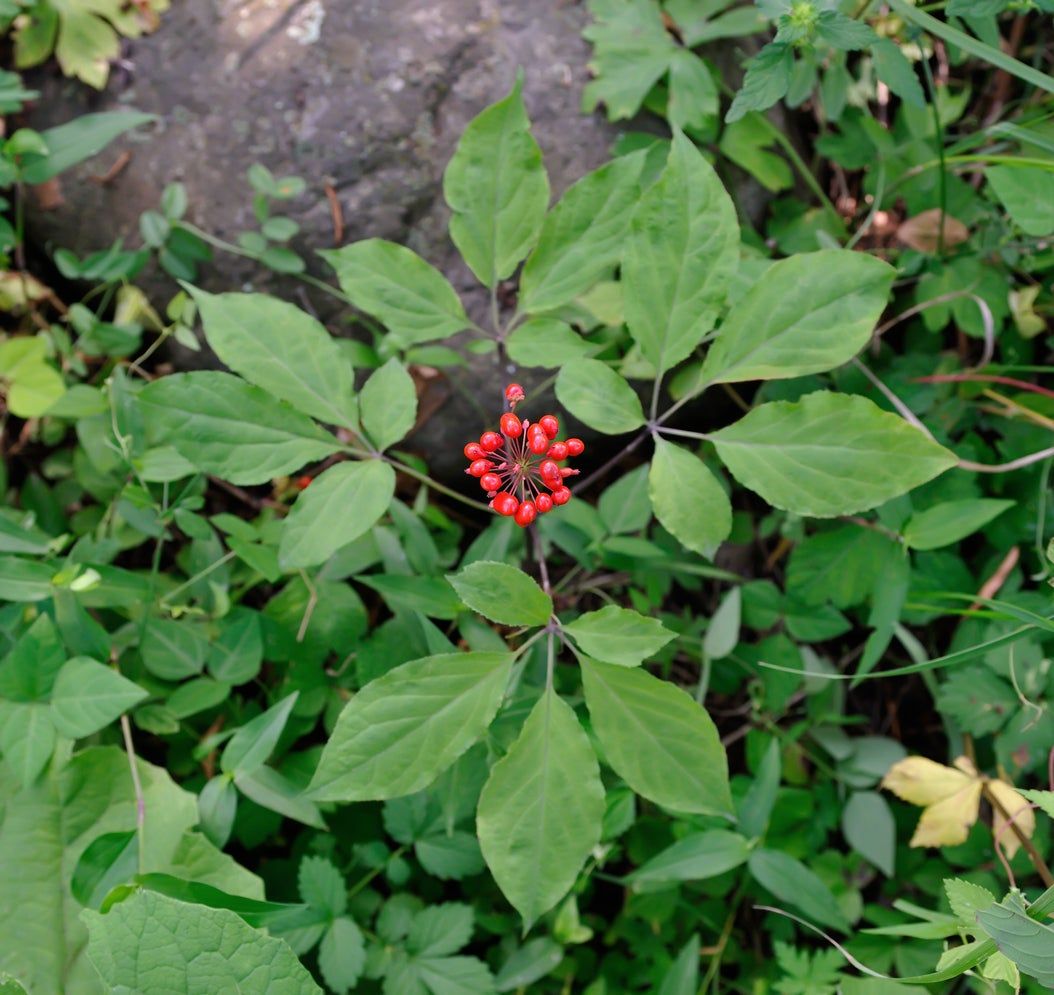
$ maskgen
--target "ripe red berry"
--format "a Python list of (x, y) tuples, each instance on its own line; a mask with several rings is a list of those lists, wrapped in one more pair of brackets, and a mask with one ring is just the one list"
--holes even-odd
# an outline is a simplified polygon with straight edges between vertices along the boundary
[(564, 505), (571, 499), (572, 495), (571, 491), (566, 487), (560, 487), (552, 492), (552, 499), (555, 505)]
[(549, 440), (544, 431), (539, 425), (532, 425), (528, 433), (528, 447), (533, 454), (540, 455), (546, 453), (549, 447)]
[(302, 475), (296, 479), (296, 487), (301, 491), (307, 488), (311, 483), (313, 478), (308, 475)]
[(481, 487), (485, 491), (489, 492), (496, 491), (501, 487), (501, 478), (495, 473), (489, 472), (484, 474), (479, 478)]
[(538, 423), (542, 428), (549, 439), (554, 439), (559, 432), (559, 423), (557, 418), (551, 414), (547, 414), (540, 419)]
[(566, 445), (570, 456), (579, 456), (584, 452), (585, 446), (582, 440), (577, 438), (571, 438), (566, 440)]
[(471, 463), (466, 472), (475, 477), (481, 477), (492, 469), (492, 463), (485, 459), (478, 459)]
[(501, 433), (510, 438), (518, 438), (522, 433), (522, 423), (518, 416), (510, 412), (501, 415), (500, 424)]
[(479, 443), (481, 449), (485, 452), (493, 452), (501, 448), (504, 444), (501, 435), (492, 431), (488, 431), (481, 435)]
[(527, 500), (520, 503), (515, 513), (515, 522), (522, 527), (528, 526), (535, 520), (537, 513), (535, 502)]
[(550, 495), (542, 493), (538, 495), (535, 501), (536, 506), (539, 513), (547, 513), (553, 508), (553, 500)]
[(519, 507), (519, 501), (515, 496), (507, 492), (501, 492), (495, 496), (492, 502), (495, 511), (499, 514), (507, 517), (515, 514)]
[(523, 387), (515, 382), (507, 386), (505, 390), (505, 397), (510, 406), (513, 407), (519, 402), (525, 400), (525, 393)]
[(470, 460), (474, 460), (482, 458), (485, 456), (485, 451), (479, 443), (471, 442), (466, 444), (463, 451), (465, 456)]
[(548, 483), (551, 479), (557, 483), (561, 480), (560, 469), (552, 459), (546, 459), (539, 466), (539, 473), (543, 480)]
[(562, 468), (558, 471), (561, 478), (565, 478), (576, 475), (579, 475), (580, 471), (581, 470), (569, 468)]
[(550, 446), (547, 455), (551, 460), (561, 461), (567, 458), (568, 454), (568, 448), (565, 442), (553, 442)]

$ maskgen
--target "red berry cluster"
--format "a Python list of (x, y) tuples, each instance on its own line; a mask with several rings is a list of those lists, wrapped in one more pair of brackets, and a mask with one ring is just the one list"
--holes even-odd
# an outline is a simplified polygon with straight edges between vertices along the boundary
[(522, 419), (511, 410), (526, 397), (520, 384), (510, 384), (504, 393), (510, 409), (500, 417), (500, 433), (492, 431), (484, 432), (477, 442), (469, 442), (463, 451), (470, 463), (466, 473), (479, 479), (480, 485), (491, 499), (490, 506), (499, 514), (512, 517), (521, 528), (530, 525), (540, 513), (546, 513), (556, 505), (566, 504), (571, 498), (571, 491), (564, 484), (565, 478), (579, 474), (578, 470), (560, 466), (567, 458), (580, 455), (584, 450), (584, 443), (577, 437), (558, 442), (559, 422), (555, 416), (547, 414), (534, 423)]

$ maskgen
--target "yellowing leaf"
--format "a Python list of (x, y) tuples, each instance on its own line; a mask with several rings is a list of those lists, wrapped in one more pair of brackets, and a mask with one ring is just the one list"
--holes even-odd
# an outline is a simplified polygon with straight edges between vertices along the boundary
[[(1008, 858), (1012, 858), (1021, 845), (1018, 837), (1010, 824), (1010, 819), (1026, 838), (1031, 838), (1035, 831), (1036, 825), (1034, 810), (1025, 798), (1004, 781), (992, 779), (988, 783), (988, 790), (998, 804), (993, 806), (993, 833), (997, 842), (1003, 846)], [(1000, 810), (1000, 806), (1007, 814), (1009, 821)]]
[(971, 780), (964, 778), (962, 787), (952, 795), (926, 807), (923, 812), (910, 843), (911, 847), (935, 847), (957, 845), (965, 841), (973, 824), (977, 820), (983, 784), (980, 780)]
[(903, 800), (916, 805), (927, 806), (951, 797), (968, 785), (975, 778), (959, 769), (948, 767), (922, 757), (915, 756), (906, 758), (892, 765), (881, 784)]

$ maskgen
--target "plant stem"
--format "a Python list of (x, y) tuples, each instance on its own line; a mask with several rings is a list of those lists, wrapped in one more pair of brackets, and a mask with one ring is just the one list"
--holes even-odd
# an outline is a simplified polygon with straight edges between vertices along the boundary
[(138, 853), (138, 871), (142, 874), (144, 867), (145, 840), (144, 833), (146, 808), (144, 795), (138, 770), (136, 757), (129, 719), (125, 713), (120, 716), (120, 724), (131, 775), (136, 803), (136, 822)]
[(1005, 819), (1021, 845), (1028, 855), (1037, 873), (1047, 888), (1054, 887), (1054, 875), (1034, 846), (1032, 842), (1017, 824), (1015, 817), (1010, 814), (1002, 803), (991, 790), (987, 780), (983, 786), (983, 792), (986, 798), (995, 810)]
[(392, 457), (385, 455), (381, 459), (390, 464), (397, 470), (410, 476), (434, 490), (480, 511), (490, 511), (489, 506), (469, 498), (462, 494), (438, 482), (408, 465)]

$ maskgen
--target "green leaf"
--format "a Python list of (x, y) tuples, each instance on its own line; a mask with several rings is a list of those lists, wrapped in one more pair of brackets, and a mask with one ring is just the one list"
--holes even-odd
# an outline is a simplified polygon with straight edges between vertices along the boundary
[(29, 787), (36, 781), (50, 760), (56, 745), (56, 732), (48, 705), (41, 703), (17, 703), (0, 700), (0, 751), (6, 763), (19, 779), (23, 787)]
[(319, 253), (335, 271), (343, 291), (353, 305), (382, 322), (401, 347), (449, 337), (471, 325), (457, 294), (442, 274), (410, 249), (382, 239), (368, 239), (334, 250), (324, 250)]
[(759, 764), (752, 780), (738, 807), (738, 827), (748, 838), (755, 839), (764, 835), (768, 827), (776, 801), (782, 773), (782, 758), (780, 744), (776, 738), (772, 738)]
[(417, 415), (417, 395), (414, 382), (402, 364), (394, 357), (370, 375), (360, 394), (360, 411), (363, 425), (369, 438), (380, 451), (384, 450), (407, 435), (414, 426)]
[(925, 94), (912, 65), (897, 42), (891, 39), (884, 38), (872, 43), (871, 50), (876, 76), (896, 95), (907, 103), (919, 108), (924, 108), (926, 104)]
[(686, 128), (701, 130), (706, 128), (710, 119), (716, 118), (719, 108), (718, 90), (710, 70), (704, 60), (694, 53), (684, 48), (678, 48), (671, 58), (669, 70), (669, 88), (667, 106), (667, 117), (672, 127), (679, 130)]
[(165, 680), (178, 681), (201, 673), (209, 651), (209, 643), (195, 625), (188, 620), (177, 620), (151, 618), (146, 621), (141, 638), (140, 653), (147, 670), (152, 674)]
[[(41, 614), (21, 636), (11, 651), (0, 663), (0, 697), (20, 702), (44, 701), (50, 696), (57, 676), (67, 659), (67, 654), (58, 630), (49, 615)], [(7, 558), (16, 563), (30, 563), (12, 558)], [(0, 597), (7, 599), (8, 595), (0, 589)], [(12, 578), (13, 583), (17, 583), (17, 578)]]
[(321, 991), (285, 941), (252, 928), (234, 911), (184, 903), (152, 891), (138, 890), (103, 915), (86, 909), (81, 915), (89, 933), (88, 957), (111, 990), (159, 992), (159, 979), (163, 979), (164, 991), (173, 995), (196, 995), (203, 992), (265, 991), (274, 995), (321, 995)]
[(696, 995), (699, 988), (699, 962), (701, 942), (699, 934), (693, 934), (677, 956), (664, 976), (656, 995)]
[(125, 678), (116, 671), (87, 657), (75, 657), (66, 663), (57, 676), (51, 699), (51, 718), (59, 733), (71, 739), (83, 738), (101, 730), (148, 696), (147, 691)]
[(1042, 237), (1054, 234), (1054, 173), (1041, 168), (1011, 165), (996, 165), (987, 168), (985, 174), (989, 184), (1015, 224), (1027, 235)]
[(738, 833), (725, 830), (710, 830), (688, 834), (650, 859), (628, 878), (635, 890), (640, 891), (667, 887), (678, 882), (702, 880), (720, 875), (745, 863), (750, 855), (750, 847), (746, 838)]
[(220, 759), (220, 766), (223, 771), (230, 774), (249, 773), (261, 767), (271, 755), (286, 725), (300, 693), (294, 692), (239, 728), (227, 743)]
[(707, 355), (699, 378), (703, 384), (740, 382), (763, 379), (785, 379), (825, 371), (848, 362), (869, 340), (876, 322), (885, 308), (896, 271), (884, 261), (862, 252), (836, 249), (801, 254), (774, 263), (731, 309)]
[(380, 800), (410, 794), (427, 786), (483, 735), (500, 706), (511, 667), (511, 656), (498, 653), (456, 653), (428, 657), (403, 664), (367, 685), (347, 703), (324, 750), (309, 790), (315, 799), (325, 801)]
[(0, 375), (7, 383), (7, 406), (12, 413), (22, 418), (36, 418), (48, 411), (67, 391), (62, 376), (48, 363), (48, 345), (43, 338), (20, 337), (9, 339), (0, 344)]
[(352, 369), (343, 352), (321, 323), (290, 303), (259, 293), (228, 293), (213, 295), (193, 287), (187, 287), (199, 309), (208, 344), (225, 365), (254, 385), (287, 402), (299, 411), (325, 422), (348, 426), (353, 394)]
[(944, 879), (944, 888), (953, 914), (967, 927), (973, 927), (976, 921), (975, 917), (977, 913), (997, 904), (998, 900), (994, 894), (979, 885), (964, 880), (954, 879)]
[(339, 995), (343, 995), (356, 985), (366, 964), (365, 942), (361, 931), (352, 919), (342, 916), (332, 922), (323, 937), (318, 952), (319, 969), (328, 988)]
[(853, 792), (843, 810), (841, 821), (842, 831), (848, 843), (860, 854), (873, 864), (888, 877), (892, 878), (895, 870), (896, 832), (894, 817), (886, 799), (875, 791)]
[(261, 766), (252, 770), (235, 774), (234, 783), (241, 792), (260, 806), (318, 829), (326, 829), (325, 823), (315, 803), (306, 797), (301, 789), (274, 767)]
[(725, 595), (708, 623), (703, 642), (703, 653), (712, 660), (722, 659), (732, 653), (740, 641), (741, 623), (742, 593), (740, 587), (733, 587)]
[(1054, 927), (1031, 918), (1009, 898), (1001, 903), (976, 913), (976, 920), (995, 942), (1001, 952), (1018, 966), (1022, 972), (1036, 979), (1046, 988), (1054, 988)]
[(726, 123), (735, 122), (751, 111), (762, 111), (767, 109), (785, 96), (790, 85), (793, 64), (792, 45), (785, 43), (770, 42), (749, 62), (742, 86), (738, 90), (725, 119)]
[(847, 929), (848, 925), (832, 893), (816, 874), (798, 860), (786, 853), (767, 849), (758, 849), (751, 854), (748, 863), (752, 876), (781, 902), (800, 910), (810, 921), (843, 930)]
[[(100, 991), (99, 978), (85, 956), (86, 931), (78, 918), (80, 907), (70, 892), (72, 874), (87, 846), (100, 835), (136, 830), (136, 798), (126, 753), (116, 746), (84, 749), (30, 788), (19, 791), (6, 765), (0, 765), (0, 923), (0, 969), (19, 977), (34, 995), (94, 994)], [(252, 898), (262, 898), (262, 883), (191, 830), (198, 819), (195, 797), (175, 784), (164, 770), (137, 760), (144, 801), (143, 871), (181, 874)]]
[(298, 889), (302, 900), (312, 907), (321, 911), (331, 918), (342, 916), (347, 908), (347, 887), (344, 877), (332, 862), (326, 858), (317, 856), (305, 856), (300, 861), (298, 873)]
[(940, 713), (960, 726), (961, 731), (977, 736), (989, 735), (1000, 730), (1010, 717), (1019, 713), (1021, 703), (1012, 686), (992, 672), (988, 666), (982, 664), (953, 669), (935, 696)]
[(582, 651), (604, 662), (625, 666), (634, 667), (666, 645), (676, 635), (655, 619), (643, 616), (634, 611), (609, 604), (602, 609), (584, 614), (572, 622), (563, 625), (563, 631), (572, 637)]
[(655, 440), (655, 453), (649, 473), (649, 496), (656, 516), (661, 524), (687, 548), (709, 558), (729, 535), (732, 527), (732, 509), (727, 495), (713, 474), (700, 459), (687, 450), (660, 437)]
[(914, 512), (902, 530), (905, 543), (910, 547), (919, 550), (931, 550), (950, 545), (974, 533), (1015, 504), (1014, 500), (984, 499), (963, 499), (943, 502), (919, 512)]
[(819, 606), (829, 601), (841, 610), (865, 602), (871, 595), (881, 579), (887, 559), (904, 555), (892, 540), (877, 531), (855, 525), (848, 525), (812, 534), (794, 547), (787, 565), (786, 588), (789, 594), (809, 605)]
[(714, 326), (738, 260), (739, 230), (735, 209), (719, 178), (694, 144), (680, 132), (675, 132), (665, 169), (657, 182), (645, 193), (632, 217), (623, 255), (622, 277), (626, 323), (647, 360), (662, 374), (688, 356)]
[(647, 527), (652, 517), (652, 508), (648, 493), (648, 483), (649, 465), (642, 465), (621, 476), (602, 493), (596, 505), (605, 526), (612, 535), (621, 535), (637, 532)]
[(658, 6), (653, 0), (590, 0), (589, 8), (594, 20), (581, 34), (595, 45), (590, 67), (595, 77), (585, 88), (583, 94), (583, 110), (592, 112), (600, 102), (606, 106), (608, 119), (612, 121), (631, 117), (639, 111), (650, 90), (667, 71), (671, 57), (676, 51), (676, 43), (664, 27)]
[(504, 563), (489, 561), (476, 561), (456, 574), (447, 575), (447, 579), (461, 600), (471, 609), (498, 623), (513, 626), (535, 626), (547, 624), (553, 612), (552, 600), (532, 578), (517, 568)]
[(27, 995), (26, 991), (18, 981), (5, 973), (0, 973), (0, 995)]
[(581, 663), (586, 703), (607, 762), (637, 793), (664, 807), (683, 813), (720, 814), (732, 812), (732, 803), (728, 784), (727, 759), (715, 728), (706, 711), (683, 690), (638, 668), (625, 668), (583, 659)]
[(554, 318), (538, 317), (528, 320), (515, 328), (507, 341), (508, 357), (520, 366), (531, 367), (557, 368), (572, 360), (584, 357), (592, 350), (590, 344), (565, 322)]
[(521, 915), (527, 927), (557, 903), (573, 885), (587, 858), (599, 841), (604, 807), (604, 791), (593, 750), (571, 707), (548, 687), (532, 710), (509, 752), (494, 766), (480, 797), (476, 826), (483, 855), (502, 892)]
[(537, 241), (548, 204), (549, 186), (540, 151), (529, 130), (530, 124), (523, 104), (520, 77), (507, 97), (482, 111), (465, 129), (444, 174), (444, 197), (453, 214), (449, 234), (471, 270), (484, 285), (492, 288), (511, 274)]
[(300, 468), (306, 463), (325, 458), (340, 449), (338, 441), (305, 416), (256, 387), (224, 372), (201, 371), (163, 377), (147, 385), (138, 395), (149, 434), (165, 444), (170, 444), (199, 470), (238, 484), (261, 484)]
[(883, 411), (863, 397), (818, 391), (797, 402), (774, 402), (759, 406), (733, 425), (709, 436), (719, 455), (736, 478), (775, 507), (803, 515), (831, 517), (870, 509), (935, 477), (956, 464), (957, 457), (897, 416)]
[(878, 36), (868, 24), (848, 16), (836, 10), (825, 10), (820, 12), (816, 22), (816, 29), (819, 39), (835, 48), (844, 51), (851, 51), (866, 48), (878, 40)]
[(597, 360), (583, 358), (569, 362), (561, 368), (555, 384), (556, 395), (561, 404), (577, 418), (597, 431), (614, 435), (631, 431), (646, 424), (639, 397), (625, 379), (605, 364)]
[(1054, 820), (1054, 791), (1049, 790), (1022, 789), (1018, 792), (1035, 804), (1043, 811)]
[[(644, 150), (615, 160), (587, 175), (570, 187), (545, 219), (536, 247), (526, 261), (520, 278), (519, 311), (529, 313), (554, 309), (573, 300), (586, 291), (618, 264), (630, 219), (640, 193), (641, 174), (647, 158)], [(510, 356), (516, 336), (515, 332), (510, 340)]]
[(43, 131), (41, 135), (48, 149), (47, 155), (41, 158), (33, 157), (23, 165), (22, 180), (31, 185), (41, 184), (100, 152), (115, 139), (125, 132), (155, 120), (156, 116), (133, 110), (124, 110), (79, 115), (69, 122)]
[(199, 821), (201, 831), (214, 845), (221, 848), (225, 846), (230, 836), (238, 805), (237, 792), (229, 776), (219, 775), (206, 782), (198, 797)]
[(95, 838), (84, 851), (74, 870), (71, 882), (71, 894), (83, 905), (90, 908), (98, 908), (106, 896), (114, 887), (132, 881), (138, 870), (138, 833), (134, 830), (103, 834)]
[(395, 490), (395, 473), (391, 465), (377, 458), (355, 462), (340, 462), (326, 469), (299, 495), (284, 523), (279, 544), (279, 562), (285, 570), (313, 566), (327, 561), (337, 550), (358, 538), (370, 529), (387, 510)]

